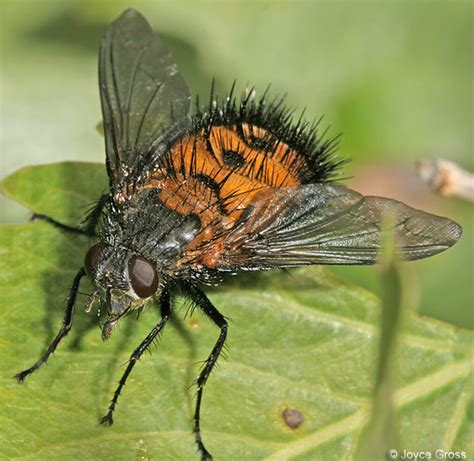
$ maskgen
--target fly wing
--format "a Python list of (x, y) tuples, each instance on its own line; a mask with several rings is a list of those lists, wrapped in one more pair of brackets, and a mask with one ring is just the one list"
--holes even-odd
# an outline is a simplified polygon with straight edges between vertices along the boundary
[(254, 269), (258, 268), (299, 266), (313, 264), (352, 265), (375, 264), (380, 249), (381, 219), (386, 213), (393, 216), (397, 249), (403, 259), (410, 260), (425, 258), (443, 251), (456, 243), (462, 232), (461, 227), (451, 220), (418, 210), (392, 199), (362, 195), (342, 186), (326, 184), (311, 184), (262, 192), (252, 207), (243, 212), (246, 216), (224, 240), (221, 267)]
[(99, 59), (99, 83), (104, 124), (108, 174), (110, 179), (120, 180), (132, 170), (137, 163), (137, 156), (147, 155), (158, 145), (165, 135), (187, 121), (190, 104), (190, 93), (185, 81), (179, 73), (167, 47), (153, 32), (150, 26), (143, 16), (135, 10), (129, 8), (109, 26), (102, 42)]

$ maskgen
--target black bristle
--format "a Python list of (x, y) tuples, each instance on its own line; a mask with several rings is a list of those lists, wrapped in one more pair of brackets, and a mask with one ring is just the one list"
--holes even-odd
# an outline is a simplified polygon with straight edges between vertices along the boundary
[[(277, 147), (283, 143), (289, 147), (287, 154), (293, 151), (297, 151), (299, 159), (303, 158), (307, 167), (303, 169), (297, 165), (290, 167), (289, 172), (296, 174), (302, 183), (315, 183), (328, 182), (337, 179), (339, 169), (347, 160), (337, 158), (335, 152), (339, 136), (332, 138), (326, 138), (327, 129), (320, 135), (318, 131), (322, 118), (314, 122), (306, 121), (304, 109), (295, 122), (295, 113), (285, 103), (285, 97), (278, 97), (268, 100), (269, 85), (259, 100), (255, 96), (255, 91), (252, 87), (239, 100), (234, 96), (235, 88), (235, 80), (222, 103), (215, 95), (214, 80), (211, 87), (211, 94), (208, 106), (204, 108), (197, 106), (192, 121), (192, 130), (195, 134), (204, 133), (210, 150), (209, 138), (212, 127), (221, 126), (234, 127), (241, 138), (251, 147), (265, 152), (270, 157)], [(263, 138), (251, 135), (245, 138), (243, 125), (248, 125), (252, 134), (254, 128), (262, 128), (267, 134)], [(259, 169), (262, 173), (268, 174), (262, 164)]]

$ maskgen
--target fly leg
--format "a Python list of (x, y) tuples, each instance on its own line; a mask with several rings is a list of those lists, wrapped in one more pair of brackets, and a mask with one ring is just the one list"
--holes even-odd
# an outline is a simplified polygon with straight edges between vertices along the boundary
[(108, 195), (104, 194), (99, 199), (92, 209), (85, 218), (82, 225), (78, 227), (70, 226), (62, 223), (49, 216), (38, 213), (34, 213), (31, 218), (32, 222), (39, 220), (44, 221), (61, 230), (70, 233), (88, 236), (95, 236), (95, 228), (107, 200)]
[(79, 227), (70, 226), (62, 223), (46, 215), (41, 214), (37, 213), (34, 213), (31, 218), (31, 221), (43, 221), (63, 231), (75, 234), (84, 235), (89, 235), (87, 232)]
[(196, 383), (198, 388), (196, 406), (194, 416), (194, 431), (196, 443), (201, 454), (201, 461), (210, 461), (213, 459), (211, 454), (207, 450), (202, 440), (200, 424), (200, 412), (204, 387), (215, 365), (224, 345), (226, 339), (228, 327), (227, 321), (212, 304), (205, 294), (198, 288), (189, 284), (183, 285), (183, 290), (200, 309), (220, 328), (220, 335), (211, 353), (205, 362), (204, 366), (197, 379)]
[(108, 425), (113, 425), (113, 415), (118, 399), (123, 387), (135, 364), (144, 352), (162, 330), (170, 318), (171, 312), (171, 299), (169, 289), (165, 288), (162, 293), (160, 298), (161, 320), (151, 331), (138, 347), (135, 349), (130, 358), (126, 369), (121, 378), (118, 386), (114, 393), (106, 415), (101, 420), (101, 424)]
[(65, 313), (62, 325), (58, 333), (46, 351), (34, 365), (27, 369), (15, 375), (14, 378), (21, 384), (27, 376), (35, 371), (44, 363), (48, 360), (49, 356), (53, 353), (60, 342), (68, 333), (72, 326), (75, 303), (81, 279), (85, 275), (85, 271), (82, 267), (76, 275), (73, 282), (68, 299)]

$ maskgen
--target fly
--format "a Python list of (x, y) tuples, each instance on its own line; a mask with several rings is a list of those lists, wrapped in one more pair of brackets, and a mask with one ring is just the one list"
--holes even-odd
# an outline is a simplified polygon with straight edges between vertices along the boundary
[[(301, 119), (295, 122), (281, 99), (256, 98), (253, 91), (238, 99), (232, 90), (222, 102), (212, 95), (208, 108), (198, 106), (191, 115), (190, 91), (163, 41), (155, 35), (144, 17), (130, 8), (108, 27), (100, 48), (99, 65), (99, 84), (105, 135), (106, 167), (109, 179), (109, 192), (100, 198), (83, 227), (69, 230), (91, 236), (95, 239), (73, 281), (62, 326), (48, 349), (33, 366), (17, 374), (16, 379), (21, 382), (45, 362), (72, 326), (77, 293), (82, 277), (89, 276), (95, 289), (86, 302), (87, 310), (96, 304), (108, 314), (102, 329), (102, 338), (107, 340), (122, 317), (153, 300), (160, 305), (161, 319), (132, 354), (102, 423), (110, 425), (122, 389), (136, 362), (165, 326), (172, 315), (172, 293), (179, 290), (219, 328), (220, 334), (197, 379), (197, 398), (194, 415), (194, 435), (202, 460), (212, 460), (201, 436), (200, 412), (204, 388), (226, 341), (228, 323), (202, 290), (201, 285), (218, 283), (223, 273), (311, 265), (362, 265), (375, 263), (380, 246), (381, 218), (386, 211), (393, 216), (397, 250), (404, 260), (422, 259), (446, 250), (460, 238), (462, 228), (453, 221), (417, 210), (397, 201), (379, 197), (366, 197), (335, 182), (341, 162), (335, 155), (336, 141), (324, 139), (317, 126)], [(36, 216), (64, 229), (68, 227), (46, 216)]]

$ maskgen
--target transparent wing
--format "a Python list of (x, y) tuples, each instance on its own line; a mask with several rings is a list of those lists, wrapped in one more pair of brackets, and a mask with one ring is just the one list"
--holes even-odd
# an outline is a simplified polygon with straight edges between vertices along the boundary
[(376, 261), (380, 247), (381, 219), (384, 213), (389, 213), (394, 217), (397, 248), (403, 259), (412, 260), (428, 257), (447, 249), (459, 239), (462, 231), (461, 227), (451, 220), (414, 209), (398, 201), (379, 197), (364, 196), (342, 186), (323, 184), (311, 184), (298, 187), (281, 189), (263, 192), (252, 207), (247, 209), (241, 222), (224, 240), (224, 250), (220, 263), (221, 267), (237, 267), (249, 269), (267, 267), (287, 267), (314, 264), (349, 265), (372, 264)]
[(190, 104), (190, 93), (186, 83), (179, 73), (167, 47), (153, 32), (149, 24), (141, 14), (132, 9), (128, 9), (109, 26), (102, 42), (99, 59), (99, 82), (105, 134), (108, 173), (111, 178), (120, 179), (136, 164), (137, 156), (148, 154), (154, 146), (158, 145), (163, 136), (183, 123), (187, 122)]

